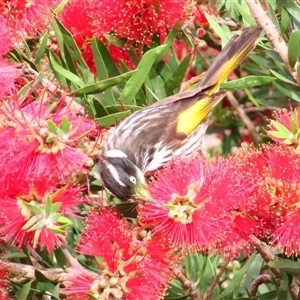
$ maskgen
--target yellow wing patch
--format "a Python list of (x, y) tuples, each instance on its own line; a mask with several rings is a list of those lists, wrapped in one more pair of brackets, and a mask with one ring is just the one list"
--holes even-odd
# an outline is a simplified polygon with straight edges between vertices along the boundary
[(237, 66), (240, 62), (241, 60), (249, 50), (252, 46), (252, 44), (249, 44), (248, 46), (229, 60), (223, 64), (215, 74), (213, 77), (217, 79), (216, 82), (208, 92), (207, 92), (209, 96), (210, 96), (219, 89), (219, 88), (222, 83)]
[(212, 96), (208, 96), (198, 101), (179, 114), (177, 126), (176, 131), (178, 133), (184, 133), (188, 135), (207, 117), (217, 103), (224, 97), (225, 93), (219, 93)]

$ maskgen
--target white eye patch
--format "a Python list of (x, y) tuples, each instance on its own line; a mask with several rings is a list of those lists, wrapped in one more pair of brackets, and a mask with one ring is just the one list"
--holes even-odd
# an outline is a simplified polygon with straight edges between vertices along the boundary
[(108, 168), (112, 176), (118, 184), (124, 187), (126, 186), (120, 179), (119, 175), (116, 169), (113, 165), (109, 164), (107, 164), (107, 168)]
[(109, 150), (104, 153), (104, 157), (105, 156), (109, 158), (127, 158), (127, 156), (124, 152), (119, 150), (113, 149), (114, 150)]

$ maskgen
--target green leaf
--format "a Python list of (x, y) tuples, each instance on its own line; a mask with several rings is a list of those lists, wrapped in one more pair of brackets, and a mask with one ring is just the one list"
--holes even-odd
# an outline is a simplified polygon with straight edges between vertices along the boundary
[(40, 45), (36, 53), (35, 61), (34, 62), (35, 64), (39, 64), (41, 59), (45, 53), (45, 51), (48, 41), (49, 32), (47, 30), (43, 36), (42, 36), (41, 40)]
[(292, 68), (294, 68), (298, 58), (300, 41), (300, 32), (298, 31), (293, 31), (290, 36), (288, 44), (288, 56), (289, 62)]
[(291, 134), (290, 130), (280, 123), (274, 120), (270, 120), (270, 123), (279, 131), (286, 134), (286, 135), (290, 135)]
[(72, 123), (68, 121), (68, 117), (67, 116), (63, 116), (60, 126), (60, 129), (64, 132), (66, 133), (71, 127)]
[(75, 59), (77, 67), (80, 72), (82, 76), (83, 80), (86, 84), (91, 82), (93, 79), (93, 74), (91, 74), (89, 69), (87, 65), (82, 57), (81, 52), (78, 47), (71, 33), (62, 25), (58, 19), (57, 18), (53, 25), (58, 42), (59, 42), (60, 48), (61, 53), (60, 54), (64, 61), (67, 63), (66, 54), (63, 50), (63, 45), (66, 45), (67, 48), (70, 53), (72, 58)]
[(165, 53), (165, 52), (168, 47), (169, 46), (164, 44), (158, 47), (148, 51), (145, 54), (138, 65), (137, 70), (133, 75), (128, 81), (120, 96), (122, 103), (126, 104), (130, 104), (133, 100), (138, 91), (146, 79), (152, 67), (156, 60), (161, 54), (161, 53)]
[(42, 282), (49, 282), (50, 280), (46, 277), (42, 273), (35, 269), (35, 277), (37, 281)]
[(6, 55), (13, 58), (16, 62), (24, 62), (28, 63), (33, 70), (37, 71), (36, 65), (27, 57), (24, 54), (21, 50), (16, 47)]
[(297, 134), (299, 130), (298, 125), (298, 110), (296, 109), (294, 109), (293, 116), (291, 119), (292, 132), (295, 136)]
[(62, 67), (57, 61), (53, 52), (48, 50), (49, 55), (49, 59), (51, 63), (52, 70), (59, 74), (65, 78), (69, 79), (70, 81), (74, 83), (80, 87), (82, 87), (85, 85), (83, 81), (76, 75), (68, 70)]
[(103, 117), (95, 119), (103, 128), (116, 125), (118, 123), (122, 120), (129, 115), (130, 115), (131, 111), (129, 110), (127, 111), (121, 112), (113, 114)]
[(51, 212), (54, 213), (52, 212), (57, 212), (61, 209), (62, 203), (63, 202), (54, 202), (56, 203), (52, 203), (52, 207)]
[(260, 105), (259, 101), (253, 96), (249, 90), (250, 89), (245, 88), (247, 89), (244, 89), (247, 95), (247, 96), (253, 104), (257, 107), (261, 106)]
[(2, 255), (1, 254), (1, 259), (9, 259), (20, 258), (24, 258), (28, 257), (25, 253), (15, 252), (11, 253), (9, 253)]
[(49, 216), (51, 214), (52, 208), (52, 201), (50, 196), (47, 196), (46, 204), (45, 206), (45, 210), (46, 216)]
[(290, 259), (283, 259), (279, 260), (275, 260), (271, 261), (268, 263), (269, 267), (274, 268), (285, 269), (295, 269), (300, 270), (300, 261), (294, 261)]
[(58, 132), (58, 127), (56, 125), (52, 120), (48, 120), (47, 123), (48, 128), (50, 132), (55, 134), (56, 136)]
[(57, 248), (54, 250), (54, 254), (56, 259), (57, 264), (62, 268), (65, 268), (66, 264), (66, 258), (64, 253), (62, 249), (61, 248)]
[[(248, 22), (249, 25), (255, 25), (256, 23), (255, 21), (251, 16), (249, 9), (246, 10), (246, 8), (240, 5), (240, 3), (236, 0), (234, 0), (234, 3), (237, 9), (242, 16), (246, 22)], [(245, 25), (247, 25), (246, 23)]]
[[(98, 47), (98, 45), (96, 39), (92, 39), (91, 44), (93, 55), (95, 61), (96, 69), (98, 80), (105, 80), (109, 78), (109, 77), (106, 66), (101, 53)], [(116, 99), (113, 93), (112, 89), (106, 89), (103, 94), (105, 101), (105, 105), (109, 105), (114, 104), (116, 103)], [(125, 73), (127, 72), (123, 72), (121, 73)]]
[(288, 12), (293, 18), (293, 22), (296, 27), (300, 30), (300, 9), (299, 5), (294, 2), (295, 1), (285, 0), (279, 0), (279, 1)]
[(286, 139), (290, 137), (291, 133), (289, 132), (288, 136), (285, 132), (277, 131), (267, 131), (268, 133), (269, 134), (277, 138)]
[(22, 230), (32, 231), (31, 230), (33, 225), (36, 224), (37, 220), (38, 222), (38, 217), (36, 216), (34, 216), (30, 218), (22, 228)]
[(280, 285), (278, 290), (277, 299), (284, 300), (289, 300), (289, 284), (290, 284), (288, 275), (284, 272), (281, 272), (280, 274), (281, 276)]
[(232, 294), (236, 288), (238, 288), (243, 279), (244, 275), (247, 273), (257, 254), (255, 251), (248, 259), (241, 269), (240, 269), (234, 274), (234, 278), (231, 280), (226, 288), (219, 296), (215, 298), (215, 300), (222, 299), (227, 296)]
[(61, 224), (63, 224), (68, 225), (66, 226), (72, 225), (72, 221), (68, 218), (60, 215), (57, 221)]
[(274, 70), (270, 69), (270, 72), (276, 77), (282, 81), (286, 82), (287, 83), (291, 84), (295, 86), (297, 86), (296, 83), (295, 83), (284, 76), (280, 74)]
[(276, 16), (275, 9), (273, 6), (274, 2), (273, 0), (269, 0), (265, 1), (267, 8), (268, 13), (274, 25), (275, 24), (279, 32), (280, 28), (278, 20)]
[(57, 15), (62, 11), (65, 6), (69, 1), (70, 0), (62, 0), (57, 6), (54, 10), (54, 13)]
[(251, 87), (258, 86), (269, 83), (275, 80), (276, 80), (276, 78), (271, 76), (257, 76), (249, 75), (251, 76), (244, 77), (239, 79), (221, 83), (221, 89), (224, 90), (240, 90)]
[(189, 66), (190, 59), (190, 55), (188, 55), (184, 57), (184, 58), (181, 62), (178, 67), (173, 74), (171, 78), (167, 81), (166, 80), (165, 86), (166, 94), (168, 95), (172, 95), (174, 90), (179, 88), (178, 84), (182, 82), (185, 76), (187, 70)]
[(273, 84), (276, 88), (289, 98), (293, 98), (295, 100), (300, 102), (300, 98), (299, 94), (285, 87), (284, 87), (276, 82), (275, 80), (273, 83)]
[(281, 32), (281, 36), (283, 36), (287, 30), (290, 23), (290, 17), (286, 9), (282, 7), (281, 12), (281, 17), (280, 26)]
[(42, 210), (39, 206), (29, 203), (25, 201), (23, 201), (23, 204), (35, 215), (39, 216), (43, 215), (43, 211)]
[[(109, 77), (113, 77), (121, 75), (120, 74), (120, 73), (114, 62), (111, 57), (110, 53), (109, 53), (106, 45), (100, 40), (92, 40), (92, 42), (91, 42), (94, 58), (96, 59), (97, 52), (98, 53), (100, 53), (102, 58), (103, 62), (105, 62), (105, 67)], [(97, 47), (97, 51), (95, 51), (95, 46)], [(100, 72), (102, 71), (100, 70), (99, 70)], [(97, 63), (96, 66), (97, 68)], [(99, 79), (101, 78), (100, 76)], [(105, 79), (107, 78), (102, 78)]]
[(121, 49), (124, 49), (126, 45), (127, 40), (121, 39), (119, 38), (114, 35), (106, 34), (104, 34), (105, 39), (111, 44)]
[(31, 289), (31, 286), (33, 281), (30, 281), (26, 283), (22, 285), (22, 286), (16, 293), (16, 299), (21, 300), (27, 300), (27, 297)]
[(134, 70), (109, 79), (103, 80), (90, 85), (87, 85), (70, 93), (72, 95), (76, 94), (76, 96), (85, 95), (96, 94), (102, 92), (107, 89), (112, 87), (129, 78), (134, 75), (136, 71)]
[(215, 21), (213, 17), (211, 17), (208, 13), (204, 11), (205, 16), (207, 19), (209, 23), (212, 28), (218, 35), (221, 38), (222, 42), (222, 48), (229, 42), (230, 38), (230, 36), (228, 36), (222, 27)]

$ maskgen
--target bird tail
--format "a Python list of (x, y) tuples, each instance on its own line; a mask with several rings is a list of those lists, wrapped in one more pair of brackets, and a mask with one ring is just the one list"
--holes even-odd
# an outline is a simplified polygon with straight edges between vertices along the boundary
[(238, 65), (243, 59), (252, 49), (257, 38), (263, 29), (259, 26), (251, 26), (243, 29), (241, 35), (234, 35), (225, 47), (217, 57), (198, 85), (196, 89), (206, 90), (209, 96), (218, 90), (221, 84)]

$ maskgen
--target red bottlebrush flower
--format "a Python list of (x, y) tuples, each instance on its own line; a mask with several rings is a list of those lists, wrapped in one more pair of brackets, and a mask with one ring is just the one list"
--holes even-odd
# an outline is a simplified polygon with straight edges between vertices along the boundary
[(131, 70), (135, 69), (136, 67), (133, 61), (128, 52), (124, 49), (122, 49), (110, 44), (107, 45), (107, 50), (108, 50), (110, 55), (117, 67), (120, 67), (120, 61), (121, 61)]
[(207, 6), (198, 5), (195, 7), (194, 14), (194, 19), (195, 23), (199, 26), (207, 27), (209, 24), (206, 17), (204, 13), (204, 11), (211, 12), (209, 7), (207, 11)]
[(0, 10), (1, 14), (8, 20), (9, 26), (14, 29), (15, 33), (18, 37), (34, 36), (37, 32), (41, 32), (45, 30), (53, 16), (53, 15), (50, 9), (54, 9), (59, 2), (60, 1), (42, 0), (13, 0), (11, 1), (1, 1), (0, 6)]
[(273, 245), (282, 250), (288, 255), (299, 252), (300, 248), (298, 241), (300, 237), (298, 227), (300, 220), (299, 198), (300, 182), (300, 154), (292, 149), (284, 146), (277, 145), (275, 146), (266, 146), (261, 149), (261, 157), (257, 158), (261, 161), (256, 164), (261, 174), (261, 180), (258, 184), (259, 188), (256, 201), (263, 211), (268, 212), (260, 217), (264, 218), (268, 224), (270, 234)]
[(41, 178), (50, 178), (54, 180), (61, 180), (65, 181), (75, 175), (86, 171), (84, 166), (90, 160), (84, 149), (85, 142), (87, 142), (90, 135), (97, 135), (95, 123), (85, 117), (80, 115), (78, 111), (73, 111), (70, 104), (65, 104), (65, 96), (63, 96), (55, 102), (54, 95), (48, 95), (46, 91), (41, 91), (36, 101), (27, 98), (15, 100), (12, 104), (7, 102), (3, 103), (0, 109), (0, 162), (2, 176), (7, 176), (10, 174), (16, 174), (20, 179)]
[(55, 247), (63, 246), (65, 242), (65, 228), (71, 224), (71, 221), (64, 216), (75, 216), (76, 206), (83, 203), (83, 199), (80, 194), (81, 188), (70, 184), (59, 189), (54, 187), (44, 178), (39, 181), (35, 180), (27, 181), (10, 177), (1, 180), (0, 185), (1, 198), (0, 225), (0, 234), (7, 243), (11, 239), (13, 244), (21, 247), (24, 245), (32, 244), (35, 249), (38, 245), (42, 248), (46, 248), (50, 254)]
[(236, 171), (236, 166), (233, 161), (219, 160), (210, 163), (202, 158), (198, 159), (181, 160), (173, 163), (161, 171), (157, 172), (155, 179), (150, 184), (150, 189), (153, 202), (139, 205), (139, 218), (141, 223), (152, 228), (154, 234), (170, 240), (175, 247), (191, 248), (198, 250), (210, 250), (215, 249), (216, 245), (225, 245), (224, 237), (228, 238), (227, 243), (232, 243), (236, 241), (229, 238), (232, 231), (232, 218), (235, 216), (237, 211), (243, 211), (249, 209), (246, 204), (250, 196), (254, 186), (252, 181)]
[(160, 299), (165, 291), (172, 274), (170, 268), (176, 257), (170, 252), (171, 248), (166, 244), (164, 240), (137, 240), (137, 227), (130, 228), (128, 224), (125, 220), (120, 220), (115, 212), (107, 210), (103, 210), (101, 214), (94, 212), (90, 214), (87, 220), (85, 229), (78, 247), (78, 252), (89, 255), (102, 257), (103, 261), (99, 266), (100, 269), (99, 274), (91, 275), (84, 274), (80, 271), (72, 273), (65, 283), (67, 292), (71, 294), (70, 299), (88, 299), (87, 295), (92, 298), (119, 299), (131, 300), (138, 299)]
[(15, 89), (15, 81), (21, 74), (22, 73), (18, 65), (14, 65), (10, 63), (5, 60), (0, 58), (0, 103), (2, 102), (3, 98), (7, 95), (12, 94)]
[(116, 34), (120, 37), (125, 37), (130, 41), (148, 45), (149, 46), (151, 44), (153, 35), (157, 34), (164, 38), (168, 30), (172, 29), (175, 25), (179, 23), (184, 19), (186, 7), (189, 5), (189, 1), (183, 0), (132, 0), (128, 1), (122, 0), (105, 0), (103, 1), (95, 1), (91, 7), (94, 14), (94, 25), (93, 27), (96, 33), (96, 36), (102, 36), (103, 34), (112, 32)]
[(4, 264), (2, 262), (0, 265), (0, 299), (3, 300), (11, 300), (11, 298), (9, 295), (8, 282), (9, 284), (8, 275), (8, 271)]
[(300, 140), (300, 117), (299, 112), (300, 108), (296, 107), (292, 112), (292, 109), (289, 111), (286, 109), (279, 110), (274, 113), (275, 120), (270, 120), (270, 124), (268, 125), (268, 129), (267, 133), (269, 137), (273, 139), (277, 144), (282, 144), (296, 148), (299, 148)]
[(12, 48), (13, 43), (12, 38), (12, 30), (9, 26), (7, 21), (4, 17), (0, 15), (0, 42), (1, 40), (0, 49), (0, 57), (6, 55)]

